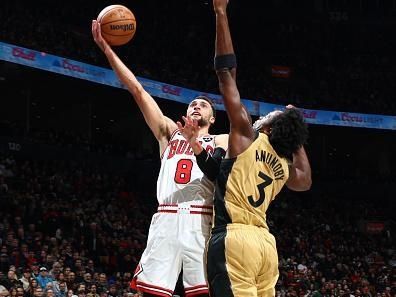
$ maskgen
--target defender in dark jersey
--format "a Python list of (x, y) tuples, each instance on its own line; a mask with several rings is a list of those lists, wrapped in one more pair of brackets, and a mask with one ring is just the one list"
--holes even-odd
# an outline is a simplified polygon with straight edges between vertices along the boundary
[(216, 34), (215, 67), (220, 89), (230, 122), (229, 146), (225, 159), (222, 160), (216, 182), (214, 202), (214, 224), (207, 250), (207, 270), (211, 296), (216, 297), (275, 296), (275, 287), (278, 277), (278, 259), (275, 238), (269, 231), (266, 221), (266, 214), (269, 204), (273, 201), (284, 185), (293, 190), (300, 191), (308, 190), (311, 185), (311, 169), (303, 146), (308, 136), (307, 127), (299, 110), (290, 106), (284, 111), (277, 111), (262, 118), (252, 127), (251, 118), (241, 102), (235, 79), (236, 71), (236, 61), (229, 29), (226, 11), (228, 0), (213, 0), (214, 9), (216, 14)]

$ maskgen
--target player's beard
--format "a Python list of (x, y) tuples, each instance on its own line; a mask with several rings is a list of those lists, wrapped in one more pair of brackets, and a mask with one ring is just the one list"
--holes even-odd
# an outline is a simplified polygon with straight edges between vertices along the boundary
[(210, 125), (209, 120), (206, 119), (202, 117), (197, 121), (199, 127), (206, 127)]

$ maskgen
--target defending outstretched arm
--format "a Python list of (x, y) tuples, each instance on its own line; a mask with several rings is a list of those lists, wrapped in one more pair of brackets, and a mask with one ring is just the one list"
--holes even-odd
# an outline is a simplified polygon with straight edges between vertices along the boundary
[(251, 121), (250, 116), (242, 104), (236, 82), (236, 68), (237, 64), (229, 27), (227, 13), (228, 0), (213, 0), (213, 4), (216, 17), (215, 63), (214, 64), (219, 84), (219, 90), (223, 98), (225, 107), (230, 123), (229, 145), (227, 153), (228, 157), (234, 157), (238, 155), (242, 152), (251, 144), (255, 137), (255, 133), (251, 125)]

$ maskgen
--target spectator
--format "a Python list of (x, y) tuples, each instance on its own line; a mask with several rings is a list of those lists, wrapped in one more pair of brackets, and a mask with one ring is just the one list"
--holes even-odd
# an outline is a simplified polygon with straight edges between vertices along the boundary
[(100, 273), (99, 275), (98, 290), (99, 294), (101, 292), (107, 292), (108, 290), (108, 284), (107, 277), (105, 273)]
[(59, 284), (58, 290), (56, 291), (55, 292), (55, 296), (58, 297), (65, 297), (67, 296), (67, 292), (68, 290), (66, 284), (66, 282), (65, 281), (61, 281)]
[(9, 290), (6, 290), (8, 289), (4, 286), (0, 284), (0, 297), (5, 297), (10, 296), (10, 294)]
[(39, 270), (40, 272), (38, 276), (36, 278), (39, 285), (42, 289), (45, 289), (48, 283), (52, 282), (54, 280), (48, 275), (48, 271), (46, 267), (42, 266)]
[(43, 297), (44, 295), (44, 289), (42, 289), (39, 285), (38, 287), (34, 289), (33, 296), (36, 297)]
[(96, 284), (91, 284), (89, 287), (89, 293), (91, 297), (99, 297), (99, 295), (97, 291), (97, 287)]
[(54, 292), (52, 288), (49, 288), (45, 290), (45, 297), (55, 297), (55, 296)]
[(24, 297), (26, 294), (24, 288), (21, 286), (17, 286), (16, 289), (16, 296), (19, 297)]
[(10, 291), (10, 297), (17, 297), (17, 291), (16, 287), (11, 287), (9, 291)]
[(30, 287), (31, 272), (30, 268), (24, 268), (23, 270), (23, 274), (21, 278), (19, 279), (20, 281), (23, 285), (23, 289), (27, 292), (29, 291)]
[(68, 289), (67, 293), (67, 297), (77, 297), (77, 295), (75, 295), (72, 289)]
[(62, 268), (62, 267), (59, 261), (57, 261), (53, 263), (52, 268), (49, 272), (49, 277), (54, 278), (52, 279), (56, 279)]
[(116, 297), (120, 295), (118, 295), (119, 293), (117, 287), (115, 284), (111, 284), (109, 287), (109, 289), (107, 293), (108, 297)]
[[(10, 266), (10, 269), (7, 274), (7, 279), (5, 284), (7, 288), (8, 289), (15, 288), (18, 286), (22, 285), (22, 282), (18, 280), (15, 270), (13, 269), (16, 269), (11, 267), (13, 266)], [(15, 292), (12, 293), (16, 293), (16, 290)]]

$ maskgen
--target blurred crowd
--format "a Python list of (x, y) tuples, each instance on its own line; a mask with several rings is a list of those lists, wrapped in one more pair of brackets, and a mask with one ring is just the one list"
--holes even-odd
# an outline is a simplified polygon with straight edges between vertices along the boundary
[[(243, 98), (282, 104), (290, 103), (307, 108), (336, 110), (365, 113), (396, 114), (396, 104), (393, 98), (395, 91), (393, 82), (396, 78), (395, 43), (393, 38), (395, 31), (394, 23), (384, 18), (379, 9), (377, 18), (349, 17), (347, 12), (338, 12), (343, 17), (337, 18), (332, 11), (315, 11), (313, 6), (298, 10), (287, 6), (286, 0), (284, 9), (253, 10), (236, 2), (234, 10), (231, 2), (231, 22), (239, 64), (238, 81)], [(212, 70), (213, 44), (214, 40), (213, 15), (210, 1), (169, 1), (165, 2), (149, 1), (133, 4), (121, 1), (135, 12), (138, 22), (136, 35), (131, 44), (116, 49), (122, 58), (138, 75), (185, 87), (218, 93), (216, 79)], [(103, 1), (68, 2), (60, 6), (50, 0), (38, 0), (20, 5), (19, 1), (4, 0), (1, 4), (0, 15), (0, 40), (89, 63), (108, 67), (108, 63), (93, 42), (90, 31), (91, 21), (109, 2)], [(273, 65), (289, 67), (291, 73), (289, 78), (274, 78), (271, 70)], [(255, 27), (257, 36), (251, 39), (249, 31)]]
[(92, 169), (85, 169), (79, 164), (67, 164), (63, 162), (38, 162), (27, 160), (18, 162), (11, 156), (0, 156), (0, 198), (2, 205), (0, 212), (0, 245), (1, 249), (0, 262), (0, 296), (7, 296), (44, 296), (125, 296), (131, 292), (128, 285), (145, 244), (148, 226), (154, 208), (147, 197), (146, 203), (140, 203), (133, 192), (129, 191), (124, 177), (97, 172)]
[[(59, 161), (37, 161), (17, 159), (11, 155), (0, 155), (0, 198), (2, 205), (0, 212), (0, 296), (74, 296), (128, 296), (134, 293), (128, 285), (145, 244), (150, 219), (155, 210), (156, 201), (154, 197), (144, 197), (148, 189), (134, 190), (126, 183), (126, 177), (107, 174), (85, 167), (79, 163), (69, 164)], [(396, 293), (396, 264), (395, 241), (392, 227), (386, 227), (380, 234), (367, 234), (358, 226), (363, 220), (390, 221), (392, 212), (386, 204), (349, 199), (342, 197), (324, 197), (296, 196), (290, 192), (283, 192), (273, 205), (268, 217), (270, 227), (277, 239), (280, 268), (280, 276), (277, 288), (278, 296), (392, 296)]]
[(277, 288), (277, 296), (396, 296), (396, 255), (394, 234), (386, 227), (380, 234), (366, 234), (364, 222), (371, 220), (385, 221), (391, 218), (393, 212), (385, 210), (387, 206), (351, 197), (346, 198), (328, 196), (324, 195), (309, 199), (300, 200), (293, 196), (283, 197), (270, 212), (270, 219), (271, 229), (277, 239), (280, 268), (280, 277)]

